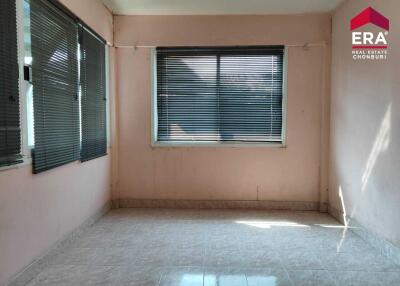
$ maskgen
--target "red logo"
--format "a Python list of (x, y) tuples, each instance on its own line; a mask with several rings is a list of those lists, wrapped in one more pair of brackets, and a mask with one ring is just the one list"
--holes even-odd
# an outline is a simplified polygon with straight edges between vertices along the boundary
[[(389, 21), (387, 18), (371, 7), (368, 7), (361, 12), (350, 21), (350, 29), (352, 32), (352, 49), (387, 49), (387, 43), (386, 36), (388, 35), (389, 25)], [(385, 32), (380, 32), (376, 33), (365, 31), (361, 32), (353, 31), (368, 24), (372, 24), (376, 26), (385, 30)]]
[(388, 30), (389, 30), (389, 21), (387, 18), (371, 7), (368, 7), (352, 19), (351, 22), (350, 27), (351, 25), (351, 31), (356, 29), (369, 23), (371, 23), (383, 29)]

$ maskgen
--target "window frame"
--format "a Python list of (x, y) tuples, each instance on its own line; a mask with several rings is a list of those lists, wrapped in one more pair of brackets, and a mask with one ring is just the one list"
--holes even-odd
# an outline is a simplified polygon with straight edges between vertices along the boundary
[(151, 147), (156, 148), (194, 147), (262, 147), (285, 148), (287, 147), (286, 143), (287, 127), (287, 86), (288, 64), (288, 47), (284, 45), (283, 66), (282, 97), (282, 123), (281, 142), (240, 142), (208, 141), (157, 141), (158, 136), (157, 132), (158, 128), (157, 89), (157, 54), (156, 47), (151, 48), (150, 52), (151, 90)]

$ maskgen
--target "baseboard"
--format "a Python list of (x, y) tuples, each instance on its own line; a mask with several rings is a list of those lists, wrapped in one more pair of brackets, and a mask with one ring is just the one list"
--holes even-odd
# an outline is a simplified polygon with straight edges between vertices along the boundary
[(78, 227), (66, 235), (43, 253), (41, 256), (35, 259), (27, 266), (23, 270), (19, 272), (10, 279), (5, 285), (12, 286), (21, 286), (25, 285), (34, 278), (45, 268), (49, 265), (52, 258), (57, 253), (61, 250), (65, 248), (76, 240), (86, 229), (92, 225), (99, 219), (107, 213), (111, 208), (111, 203), (109, 202), (102, 207), (94, 214)]
[(116, 209), (120, 208), (119, 203), (119, 199), (115, 199), (111, 201), (110, 206), (111, 204), (111, 209)]
[(328, 212), (331, 216), (344, 225), (345, 223), (343, 215), (343, 212), (329, 205), (328, 208)]
[(118, 206), (118, 208), (156, 208), (191, 209), (242, 209), (265, 210), (285, 210), (308, 211), (319, 211), (320, 207), (319, 202), (294, 202), (272, 201), (262, 201), (240, 200), (170, 200), (134, 199), (126, 198), (113, 201), (113, 206)]
[(325, 213), (329, 212), (328, 211), (329, 205), (326, 203), (324, 203), (320, 202), (319, 205), (319, 211)]
[(343, 224), (345, 224), (345, 220), (348, 224), (350, 232), (351, 231), (359, 236), (364, 240), (371, 244), (375, 248), (379, 250), (381, 254), (390, 259), (397, 264), (400, 265), (400, 247), (396, 246), (392, 243), (366, 228), (360, 223), (356, 219), (344, 216), (343, 212), (329, 205), (328, 213), (336, 219)]

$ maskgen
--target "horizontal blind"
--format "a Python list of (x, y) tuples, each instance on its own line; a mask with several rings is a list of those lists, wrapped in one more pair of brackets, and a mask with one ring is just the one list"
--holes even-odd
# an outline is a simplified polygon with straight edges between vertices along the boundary
[(45, 0), (30, 0), (31, 21), (32, 69), (35, 146), (33, 152), (33, 170), (35, 174), (79, 159), (80, 151), (80, 138), (78, 88), (78, 29), (77, 24), (60, 10)]
[(252, 47), (181, 48), (157, 48), (157, 112), (158, 120), (157, 137), (158, 141), (211, 141), (234, 142), (282, 142), (282, 136), (283, 62), (284, 50), (283, 46), (256, 46)]
[(16, 10), (16, 0), (1, 0), (0, 3), (0, 166), (12, 165), (21, 162), (21, 158), (20, 151), (21, 147), (20, 132), (20, 125), (19, 86), (18, 82), (19, 78), (17, 37)]
[(80, 45), (81, 55), (80, 75), (81, 93), (82, 127), (82, 141), (81, 160), (84, 161), (90, 160), (107, 154), (106, 108), (105, 65), (105, 47), (104, 43), (84, 28), (82, 28)]

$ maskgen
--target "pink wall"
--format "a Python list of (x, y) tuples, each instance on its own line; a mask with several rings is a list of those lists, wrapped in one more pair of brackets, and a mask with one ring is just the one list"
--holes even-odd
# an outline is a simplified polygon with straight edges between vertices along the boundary
[[(31, 166), (27, 165), (14, 169), (0, 171), (0, 285), (4, 285), (10, 277), (28, 265), (32, 260), (41, 255), (50, 247), (69, 232), (79, 226), (87, 219), (101, 209), (110, 199), (110, 156), (100, 158), (84, 163), (75, 162), (37, 175), (32, 175)], [(112, 41), (112, 16), (101, 4), (94, 1), (66, 1), (62, 1), (89, 24), (93, 24), (93, 28), (108, 40)]]
[(108, 156), (81, 164), (76, 162), (36, 175), (32, 175), (30, 166), (25, 166), (15, 169), (0, 172), (0, 182), (1, 186), (0, 199), (0, 283), (1, 286), (7, 279), (25, 266), (69, 232), (76, 228), (108, 202), (110, 198), (110, 160)]
[(104, 38), (109, 44), (113, 44), (113, 17), (111, 13), (104, 5), (101, 0), (58, 0), (69, 9), (77, 16)]
[[(400, 179), (399, 175), (400, 165), (400, 79), (399, 75), (400, 67), (400, 20), (398, 16), (400, 9), (400, 2), (396, 0), (375, 1), (369, 0), (356, 1), (352, 0), (344, 3), (335, 13), (333, 19), (333, 38), (331, 128), (330, 204), (335, 208), (346, 213), (351, 219), (355, 219), (369, 229), (399, 246), (400, 246), (400, 230), (399, 226), (400, 210)], [(390, 19), (389, 44), (389, 58), (385, 61), (374, 61), (370, 62), (354, 61), (351, 56), (351, 46), (350, 19), (369, 6), (374, 8)], [(342, 193), (343, 202), (339, 194)]]
[(324, 60), (329, 61), (330, 49), (330, 15), (326, 14), (312, 15), (266, 16), (115, 16), (115, 46), (150, 45), (162, 46), (175, 45), (234, 45), (305, 44), (325, 41), (328, 45), (324, 54), (324, 47), (318, 46), (306, 48), (300, 47), (289, 47), (288, 86), (287, 148), (211, 148), (207, 147), (193, 148), (151, 148), (151, 90), (150, 49), (140, 48), (134, 52), (132, 48), (117, 48), (117, 84), (119, 100), (119, 198), (254, 200), (258, 198), (262, 200), (318, 202), (320, 177), (321, 103), (328, 94), (324, 91), (323, 76), (329, 65), (324, 65)]

